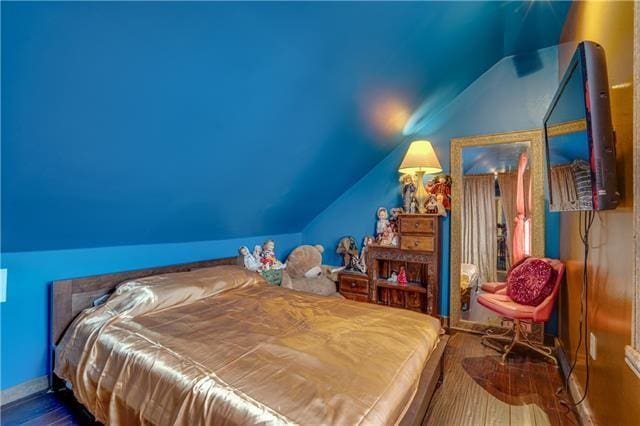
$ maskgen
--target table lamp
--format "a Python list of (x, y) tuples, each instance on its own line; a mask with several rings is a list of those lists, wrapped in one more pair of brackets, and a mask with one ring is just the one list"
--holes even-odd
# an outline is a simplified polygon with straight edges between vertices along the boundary
[(438, 159), (430, 141), (424, 140), (416, 140), (411, 143), (399, 168), (400, 173), (405, 174), (416, 175), (416, 181), (417, 185), (415, 197), (418, 205), (418, 210), (421, 214), (426, 212), (425, 206), (428, 196), (423, 180), (425, 174), (433, 174), (442, 172), (441, 164)]

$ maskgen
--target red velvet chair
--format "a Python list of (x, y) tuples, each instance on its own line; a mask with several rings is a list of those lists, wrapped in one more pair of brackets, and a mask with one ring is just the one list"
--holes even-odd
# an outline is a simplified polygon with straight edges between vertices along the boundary
[(551, 294), (541, 303), (536, 306), (523, 305), (515, 302), (507, 295), (506, 285), (496, 289), (495, 293), (482, 294), (478, 297), (478, 301), (481, 305), (503, 317), (511, 319), (514, 323), (513, 336), (509, 336), (505, 333), (500, 335), (487, 334), (482, 337), (482, 341), (486, 344), (488, 340), (509, 343), (504, 346), (502, 360), (505, 361), (507, 356), (516, 345), (524, 346), (550, 359), (557, 365), (557, 360), (552, 354), (552, 349), (530, 342), (522, 331), (521, 324), (522, 320), (538, 323), (543, 323), (549, 320), (557, 297), (564, 273), (564, 264), (558, 260), (547, 259), (556, 272), (557, 277)]

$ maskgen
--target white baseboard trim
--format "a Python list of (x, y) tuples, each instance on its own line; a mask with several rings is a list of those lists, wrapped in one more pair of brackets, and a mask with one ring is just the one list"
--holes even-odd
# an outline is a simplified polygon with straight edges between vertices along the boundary
[(0, 407), (33, 394), (46, 390), (49, 386), (49, 377), (45, 375), (0, 391)]
[(625, 360), (627, 364), (640, 379), (640, 352), (630, 346), (625, 346)]
[[(595, 419), (587, 397), (583, 402), (576, 407), (582, 425), (596, 425)], [(570, 368), (569, 361), (563, 348), (557, 336), (555, 339), (555, 347), (558, 360), (564, 377), (566, 378)], [(569, 379), (569, 392), (571, 393), (571, 397), (576, 401), (582, 396), (584, 390), (575, 378), (575, 374), (572, 373)]]

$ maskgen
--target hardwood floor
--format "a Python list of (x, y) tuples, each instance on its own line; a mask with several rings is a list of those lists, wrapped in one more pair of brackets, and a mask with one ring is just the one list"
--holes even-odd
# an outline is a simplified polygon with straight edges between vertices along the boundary
[[(481, 345), (479, 336), (459, 332), (451, 337), (445, 353), (445, 366), (444, 381), (433, 397), (424, 425), (480, 426), (485, 425), (579, 425), (576, 416), (559, 402), (554, 394), (562, 382), (559, 369), (540, 359), (520, 355), (510, 359), (506, 365), (501, 365), (498, 353)], [(69, 391), (54, 393), (45, 393), (2, 407), (0, 418), (2, 425), (91, 425), (90, 418)]]
[(481, 426), (486, 425), (579, 425), (576, 414), (559, 402), (555, 394), (558, 387), (562, 386), (562, 377), (559, 369), (547, 362), (534, 356), (530, 357), (517, 353), (502, 366), (500, 362), (500, 355), (495, 351), (482, 345), (479, 336), (465, 333), (458, 333), (451, 337), (445, 353), (445, 367), (444, 380), (440, 388), (435, 393), (423, 425)]
[(91, 419), (91, 417), (79, 403), (75, 399), (70, 391), (60, 391), (62, 392), (50, 393), (51, 392), (37, 394), (25, 399), (17, 401), (2, 407), (0, 411), (0, 423), (2, 426), (25, 425), (49, 425), (62, 426), (79, 425), (83, 426), (96, 424)]

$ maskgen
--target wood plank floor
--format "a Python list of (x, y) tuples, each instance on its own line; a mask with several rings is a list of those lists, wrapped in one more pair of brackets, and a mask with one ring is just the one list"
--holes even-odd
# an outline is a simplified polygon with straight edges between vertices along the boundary
[[(517, 356), (504, 365), (499, 364), (500, 358), (496, 352), (481, 345), (479, 336), (459, 332), (451, 337), (445, 353), (445, 368), (444, 381), (433, 397), (424, 425), (478, 426), (487, 425), (579, 425), (574, 414), (558, 402), (554, 391), (562, 384), (559, 370), (544, 361), (523, 356)], [(0, 420), (1, 425), (92, 425), (90, 418), (69, 391), (54, 393), (45, 393), (1, 407)]]
[(563, 384), (560, 369), (537, 357), (517, 353), (503, 366), (500, 362), (500, 355), (495, 351), (482, 345), (479, 336), (459, 332), (451, 337), (445, 353), (445, 366), (444, 381), (434, 396), (423, 425), (481, 426), (486, 425), (579, 425), (576, 414), (560, 403), (554, 392)]

